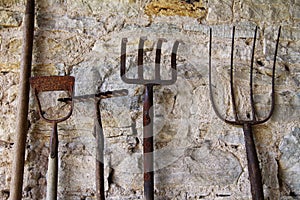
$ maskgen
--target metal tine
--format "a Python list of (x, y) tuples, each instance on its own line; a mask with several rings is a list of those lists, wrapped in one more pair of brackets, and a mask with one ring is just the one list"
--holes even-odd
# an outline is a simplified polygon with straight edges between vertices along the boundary
[[(128, 40), (127, 38), (122, 38), (121, 47), (121, 64), (120, 71), (121, 79), (126, 83), (131, 84), (135, 84), (137, 80), (138, 82), (139, 80), (140, 79), (135, 79), (127, 78), (126, 75), (126, 48)], [(138, 58), (138, 62), (142, 62), (144, 61), (139, 61), (139, 60)], [(143, 56), (143, 53), (142, 54)]]
[(250, 74), (250, 100), (252, 116), (252, 119), (248, 120), (239, 120), (238, 112), (236, 108), (236, 104), (234, 92), (233, 69), (233, 61), (234, 43), (235, 27), (233, 27), (232, 38), (231, 58), (230, 69), (230, 85), (232, 105), (235, 121), (229, 120), (222, 116), (218, 110), (214, 99), (212, 91), (213, 91), (212, 80), (211, 54), (212, 38), (212, 30), (210, 27), (210, 31), (209, 54), (209, 79), (210, 101), (211, 99), (213, 109), (218, 117), (223, 121), (230, 124), (237, 125), (242, 125), (245, 123), (249, 123), (253, 125), (263, 123), (269, 120), (272, 115), (274, 111), (275, 103), (275, 70), (277, 54), (279, 44), (279, 40), (281, 31), (281, 25), (279, 28), (278, 33), (275, 50), (272, 73), (272, 81), (271, 86), (272, 84), (271, 95), (271, 107), (269, 113), (265, 119), (258, 120), (257, 114), (254, 101), (253, 90), (253, 69), (254, 61), (255, 47), (257, 36), (257, 32), (258, 28), (256, 25), (253, 44), (251, 59)]
[(134, 79), (126, 77), (126, 46), (128, 41), (127, 38), (123, 38), (121, 44), (121, 66), (120, 70), (121, 78), (125, 83), (134, 84), (143, 84), (164, 85), (170, 85), (176, 82), (177, 79), (176, 60), (177, 53), (178, 47), (180, 43), (185, 43), (180, 40), (177, 40), (174, 42), (171, 57), (171, 70), (172, 70), (171, 74), (172, 78), (168, 80), (162, 80), (161, 77), (160, 73), (161, 55), (161, 51), (162, 43), (167, 41), (166, 39), (162, 38), (158, 39), (156, 52), (155, 63), (155, 79), (151, 80), (144, 79), (143, 74), (143, 59), (144, 49), (143, 51), (144, 43), (147, 38), (145, 37), (141, 37), (139, 42), (138, 57), (138, 78)]
[(232, 36), (232, 40), (231, 55), (230, 72), (230, 86), (232, 102), (232, 106), (234, 115), (235, 121), (238, 121), (239, 119), (236, 107), (236, 103), (235, 99), (233, 79), (233, 66), (234, 50), (234, 42), (235, 30), (235, 26), (233, 26)]
[(155, 61), (155, 80), (159, 80), (157, 81), (161, 80), (160, 70), (161, 58), (161, 53), (162, 43), (167, 41), (167, 40), (163, 38), (159, 38), (157, 44), (156, 52)]
[(271, 106), (269, 114), (265, 119), (258, 121), (254, 124), (259, 124), (264, 123), (270, 119), (274, 111), (275, 105), (275, 70), (277, 55), (279, 43), (279, 40), (281, 32), (281, 27), (280, 25), (278, 32), (276, 45), (275, 50), (273, 64), (272, 74), (272, 78), (271, 99)]
[(126, 77), (125, 72), (126, 74), (126, 45), (128, 41), (127, 38), (123, 38), (121, 44), (121, 65), (120, 69), (121, 79), (125, 82), (129, 81), (128, 80)]
[(171, 71), (172, 77), (170, 84), (172, 84), (176, 82), (177, 78), (177, 65), (176, 60), (178, 59), (176, 59), (178, 48), (180, 43), (184, 44), (185, 43), (181, 40), (176, 40), (173, 45), (171, 57), (171, 67), (172, 73)]
[(213, 109), (218, 117), (223, 121), (226, 122), (226, 120), (220, 113), (217, 108), (214, 97), (213, 98), (212, 78), (212, 74), (211, 57), (212, 57), (211, 54), (212, 54), (211, 51), (212, 47), (211, 49), (212, 43), (212, 28), (210, 28), (210, 32), (209, 47), (209, 85), (210, 95), (210, 99)]
[(255, 47), (256, 39), (257, 35), (257, 31), (258, 27), (256, 25), (255, 31), (253, 44), (252, 53), (250, 69), (250, 80), (249, 84), (250, 88), (250, 101), (252, 113), (252, 119), (254, 123), (257, 119), (256, 113), (256, 109), (254, 104), (253, 87), (253, 65), (254, 61)]
[(235, 99), (233, 83), (233, 66), (234, 42), (235, 30), (235, 26), (233, 26), (232, 37), (231, 53), (230, 70), (230, 85), (231, 95), (232, 105), (235, 121), (231, 121), (222, 116), (217, 108), (214, 97), (213, 98), (212, 73), (211, 59), (212, 55), (211, 51), (212, 43), (212, 28), (210, 28), (210, 32), (209, 51), (209, 85), (210, 95), (210, 99), (213, 109), (218, 117), (223, 121), (227, 123), (235, 125), (239, 121), (236, 107), (236, 103)]
[(145, 81), (143, 77), (143, 59), (144, 49), (143, 51), (144, 43), (147, 38), (145, 37), (141, 37), (139, 41), (138, 56), (138, 77), (137, 79), (127, 78), (126, 75), (126, 48), (128, 40), (127, 38), (122, 38), (121, 47), (121, 65), (120, 70), (121, 78), (125, 83), (132, 84), (136, 84), (137, 82), (142, 83), (146, 82)]
[(147, 39), (147, 37), (140, 37), (139, 45), (138, 54), (138, 79), (143, 80), (144, 80), (143, 72), (144, 72), (143, 68), (143, 64), (144, 48), (144, 44)]
[(181, 40), (176, 40), (173, 45), (171, 56), (171, 79), (167, 80), (162, 80), (159, 73), (160, 73), (160, 65), (158, 65), (157, 67), (158, 62), (160, 64), (161, 52), (161, 48), (162, 42), (166, 42), (167, 40), (162, 38), (160, 39), (159, 39), (157, 44), (156, 59), (155, 78), (155, 83), (153, 84), (160, 85), (169, 85), (174, 84), (177, 80), (177, 58), (176, 60), (178, 48), (180, 43), (183, 44), (185, 43)]

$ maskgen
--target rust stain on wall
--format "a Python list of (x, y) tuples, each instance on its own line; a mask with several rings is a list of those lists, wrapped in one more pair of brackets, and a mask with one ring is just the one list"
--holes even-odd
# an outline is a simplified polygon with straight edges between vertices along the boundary
[(201, 0), (197, 1), (193, 1), (192, 3), (187, 3), (186, 1), (178, 0), (154, 0), (147, 4), (145, 8), (145, 12), (148, 16), (152, 17), (153, 16), (174, 16), (178, 15), (179, 16), (186, 16), (196, 18), (200, 20), (200, 19), (204, 18), (207, 14), (207, 10), (203, 5), (203, 4)]

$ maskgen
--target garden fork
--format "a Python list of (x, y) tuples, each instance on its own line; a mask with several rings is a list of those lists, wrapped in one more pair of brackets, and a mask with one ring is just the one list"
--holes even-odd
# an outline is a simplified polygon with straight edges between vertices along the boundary
[(216, 114), (220, 119), (229, 124), (234, 125), (242, 126), (243, 128), (247, 158), (248, 166), (249, 176), (251, 187), (252, 200), (262, 200), (264, 199), (262, 179), (255, 145), (253, 137), (252, 128), (253, 125), (261, 124), (267, 122), (271, 117), (273, 113), (275, 105), (275, 71), (276, 59), (281, 27), (279, 28), (275, 51), (273, 66), (272, 71), (272, 78), (271, 101), (271, 107), (268, 115), (263, 119), (258, 119), (253, 94), (253, 68), (255, 49), (255, 44), (257, 32), (257, 28), (256, 26), (254, 37), (250, 69), (250, 80), (249, 84), (250, 90), (250, 100), (252, 116), (252, 119), (246, 120), (241, 120), (237, 110), (235, 95), (234, 93), (233, 70), (233, 60), (235, 27), (233, 27), (232, 38), (231, 58), (230, 69), (230, 84), (232, 107), (234, 116), (234, 120), (229, 120), (224, 117), (220, 114), (218, 110), (214, 99), (212, 90), (213, 90), (211, 74), (211, 54), (212, 34), (212, 30), (210, 29), (209, 57), (209, 79), (210, 99), (214, 110)]
[(71, 76), (42, 76), (38, 77), (34, 77), (30, 78), (30, 84), (33, 89), (35, 98), (37, 102), (38, 106), (39, 116), (47, 122), (52, 123), (52, 127), (53, 127), (50, 139), (50, 155), (48, 165), (47, 188), (47, 195), (46, 200), (57, 200), (57, 193), (58, 171), (58, 140), (57, 123), (67, 120), (71, 116), (73, 108), (73, 100), (70, 109), (66, 116), (56, 119), (52, 119), (45, 117), (44, 112), (43, 112), (38, 94), (42, 92), (53, 91), (67, 91), (69, 96), (72, 97), (73, 93), (75, 78)]
[(126, 50), (127, 38), (122, 38), (121, 49), (121, 63), (120, 74), (122, 79), (125, 83), (134, 84), (141, 84), (145, 86), (144, 100), (143, 111), (143, 139), (144, 173), (144, 195), (146, 200), (154, 200), (154, 178), (153, 155), (153, 124), (154, 120), (153, 97), (153, 86), (158, 85), (170, 85), (176, 82), (177, 78), (176, 59), (176, 55), (178, 48), (180, 42), (176, 40), (173, 46), (171, 57), (171, 74), (172, 78), (169, 80), (162, 80), (160, 74), (161, 51), (162, 43), (167, 41), (164, 39), (158, 39), (156, 51), (155, 64), (155, 78), (151, 80), (144, 79), (143, 74), (143, 57), (144, 51), (143, 49), (146, 38), (141, 36), (139, 43), (138, 56), (138, 78), (132, 79), (126, 77)]

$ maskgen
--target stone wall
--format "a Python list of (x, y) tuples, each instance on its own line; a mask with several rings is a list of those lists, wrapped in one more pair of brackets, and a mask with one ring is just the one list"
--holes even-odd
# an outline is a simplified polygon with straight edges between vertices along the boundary
[[(76, 77), (75, 95), (94, 94), (101, 91), (128, 89), (128, 96), (101, 100), (101, 110), (105, 141), (104, 161), (105, 165), (105, 186), (107, 199), (143, 199), (142, 121), (143, 95), (144, 89), (142, 85), (126, 84), (119, 78), (121, 38), (128, 38), (127, 55), (128, 77), (136, 77), (137, 52), (139, 37), (145, 36), (149, 39), (145, 44), (144, 62), (145, 66), (145, 76), (152, 78), (157, 38), (167, 38), (162, 48), (162, 76), (169, 79), (170, 61), (174, 40), (183, 40), (178, 49), (177, 60), (178, 76), (175, 84), (167, 86), (154, 86), (155, 114), (155, 199), (221, 199), (251, 199), (243, 132), (240, 126), (232, 126), (221, 121), (213, 110), (209, 99), (208, 70), (208, 58), (209, 28), (212, 28), (213, 37), (212, 50), (213, 82), (217, 106), (223, 116), (232, 114), (229, 92), (229, 74), (232, 26), (236, 25), (236, 36), (234, 56), (235, 70), (235, 87), (239, 88), (237, 93), (239, 109), (244, 119), (250, 116), (248, 76), (255, 25), (259, 27), (254, 67), (255, 85), (255, 99), (259, 117), (266, 116), (270, 108), (271, 75), (278, 27), (282, 26), (276, 69), (276, 102), (274, 114), (268, 122), (254, 127), (254, 135), (262, 171), (265, 195), (265, 199), (300, 199), (300, 111), (300, 57), (299, 53), (300, 41), (300, 2), (296, 0), (215, 0), (191, 1), (169, 0), (38, 0), (36, 4), (35, 33), (32, 75), (71, 75)], [(0, 199), (8, 199), (12, 173), (11, 166), (13, 155), (22, 36), (25, 2), (20, 0), (0, 0), (0, 107)], [(59, 139), (59, 199), (95, 199), (95, 141), (93, 134), (95, 113), (93, 100), (75, 102), (73, 116), (58, 125)], [(31, 95), (29, 116), (30, 128), (28, 133), (23, 195), (23, 199), (44, 199), (46, 191), (46, 178), (51, 125), (39, 118), (36, 103)], [(55, 112), (56, 96), (49, 94), (43, 99), (45, 111)], [(62, 102), (56, 106), (66, 106)]]

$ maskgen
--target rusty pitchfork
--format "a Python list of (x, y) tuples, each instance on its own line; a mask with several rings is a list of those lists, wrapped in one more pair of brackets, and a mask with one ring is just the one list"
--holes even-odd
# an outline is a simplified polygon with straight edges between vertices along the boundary
[(263, 119), (258, 119), (253, 94), (253, 67), (255, 50), (255, 46), (257, 31), (257, 26), (255, 29), (253, 44), (251, 61), (250, 70), (250, 80), (249, 84), (250, 90), (250, 101), (252, 113), (252, 119), (246, 120), (240, 119), (237, 109), (236, 101), (234, 92), (233, 69), (233, 60), (235, 27), (233, 27), (232, 38), (231, 58), (230, 71), (230, 84), (232, 107), (234, 116), (234, 120), (229, 120), (222, 116), (219, 112), (216, 105), (215, 101), (213, 97), (213, 93), (211, 73), (211, 55), (212, 33), (212, 29), (210, 29), (209, 57), (209, 79), (210, 99), (214, 110), (216, 114), (220, 119), (229, 124), (234, 125), (242, 126), (243, 128), (247, 157), (249, 176), (251, 187), (252, 200), (262, 200), (264, 199), (262, 179), (255, 145), (251, 126), (264, 123), (270, 119), (273, 113), (275, 105), (275, 70), (277, 51), (278, 47), (281, 28), (279, 28), (275, 51), (272, 73), (272, 79), (271, 102), (271, 107), (268, 115)]
[(125, 83), (134, 84), (141, 84), (145, 86), (144, 98), (143, 113), (143, 141), (144, 171), (144, 196), (146, 200), (154, 200), (154, 177), (153, 150), (154, 150), (153, 143), (153, 124), (154, 120), (153, 97), (153, 86), (158, 85), (170, 85), (176, 82), (177, 78), (176, 59), (176, 55), (180, 41), (175, 41), (173, 47), (171, 57), (171, 74), (172, 78), (169, 80), (165, 80), (161, 79), (160, 73), (161, 51), (162, 43), (167, 41), (164, 39), (158, 39), (156, 51), (155, 64), (155, 78), (151, 80), (145, 79), (143, 76), (143, 66), (144, 42), (146, 41), (146, 37), (141, 37), (139, 41), (138, 56), (138, 77), (135, 79), (127, 78), (125, 74), (126, 74), (126, 50), (127, 38), (122, 38), (121, 49), (121, 65), (120, 72), (121, 78)]
[(47, 191), (47, 195), (46, 200), (57, 200), (57, 193), (58, 171), (58, 140), (57, 123), (67, 120), (71, 116), (73, 108), (73, 102), (69, 111), (66, 116), (56, 119), (50, 119), (44, 116), (38, 94), (42, 92), (53, 91), (67, 91), (69, 96), (73, 97), (73, 93), (75, 78), (71, 76), (42, 76), (38, 77), (32, 77), (30, 80), (31, 87), (33, 88), (35, 98), (37, 102), (39, 114), (41, 118), (47, 122), (52, 123), (52, 127), (53, 127), (50, 139), (50, 155), (48, 164)]
[[(96, 93), (98, 94), (87, 95), (77, 96), (73, 97), (73, 101), (77, 101), (94, 100), (94, 104), (95, 108), (96, 116), (94, 123), (94, 127), (93, 136), (95, 137), (96, 141), (96, 160), (95, 158), (96, 166), (95, 172), (96, 182), (96, 194), (97, 200), (105, 200), (104, 176), (104, 137), (101, 117), (100, 104), (102, 99), (125, 96), (128, 95), (128, 91), (124, 89), (125, 90), (118, 90)], [(59, 98), (58, 101), (67, 102), (67, 103), (71, 102), (72, 98)]]

